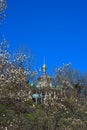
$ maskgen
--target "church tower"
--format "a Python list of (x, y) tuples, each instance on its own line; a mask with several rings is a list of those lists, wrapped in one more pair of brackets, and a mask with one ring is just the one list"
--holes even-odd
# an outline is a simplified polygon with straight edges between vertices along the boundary
[(37, 78), (37, 86), (35, 87), (39, 88), (50, 87), (52, 87), (52, 85), (50, 75), (49, 77), (46, 73), (47, 66), (46, 68), (45, 57), (44, 59), (44, 63), (42, 67), (42, 70), (43, 74)]

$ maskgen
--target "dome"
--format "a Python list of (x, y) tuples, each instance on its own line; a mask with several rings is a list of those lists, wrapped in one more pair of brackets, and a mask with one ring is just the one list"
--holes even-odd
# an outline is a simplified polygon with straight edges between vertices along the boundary
[(42, 68), (45, 69), (46, 69), (46, 65), (44, 64)]
[(45, 63), (42, 67), (43, 73), (46, 73), (46, 66)]

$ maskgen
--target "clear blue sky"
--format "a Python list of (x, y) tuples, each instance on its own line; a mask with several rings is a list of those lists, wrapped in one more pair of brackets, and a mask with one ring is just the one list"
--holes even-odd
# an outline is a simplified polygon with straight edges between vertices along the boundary
[(8, 9), (6, 10), (7, 15), (6, 19), (1, 28), (1, 33), (3, 33), (10, 43), (11, 48), (13, 51), (16, 45), (17, 49), (20, 46), (25, 46), (25, 48), (29, 48), (32, 52), (36, 59), (36, 68), (39, 68), (43, 63), (44, 55), (46, 58), (46, 62), (48, 70), (48, 73), (51, 73), (56, 66), (59, 66), (63, 64), (61, 63), (66, 63), (71, 62), (73, 67), (80, 70), (81, 71), (87, 71), (87, 0), (35, 0), (7, 0)]

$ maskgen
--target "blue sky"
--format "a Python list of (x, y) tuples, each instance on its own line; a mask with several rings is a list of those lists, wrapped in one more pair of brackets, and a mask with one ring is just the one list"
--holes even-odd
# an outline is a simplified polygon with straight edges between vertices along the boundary
[(10, 43), (10, 48), (14, 51), (15, 48), (19, 48), (20, 46), (24, 46), (25, 48), (29, 48), (32, 52), (35, 58), (36, 63), (35, 64), (35, 68), (39, 68), (43, 64), (44, 56), (46, 57), (46, 62), (48, 70), (48, 73), (52, 73), (55, 68), (55, 67), (63, 65), (61, 64), (63, 63), (67, 63), (71, 62), (73, 67), (81, 71), (87, 71), (87, 19), (87, 1), (85, 0), (49, 0), (51, 1), (45, 0), (7, 0), (7, 3), (8, 7), (6, 13), (7, 15), (5, 20), (0, 29), (2, 34), (4, 34), (6, 38)]

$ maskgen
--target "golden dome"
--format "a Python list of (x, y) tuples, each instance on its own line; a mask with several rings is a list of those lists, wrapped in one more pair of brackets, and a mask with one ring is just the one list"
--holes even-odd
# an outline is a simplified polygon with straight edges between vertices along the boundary
[(42, 67), (43, 72), (46, 73), (46, 65), (45, 63)]
[(46, 69), (46, 65), (44, 64), (42, 68), (45, 69)]

